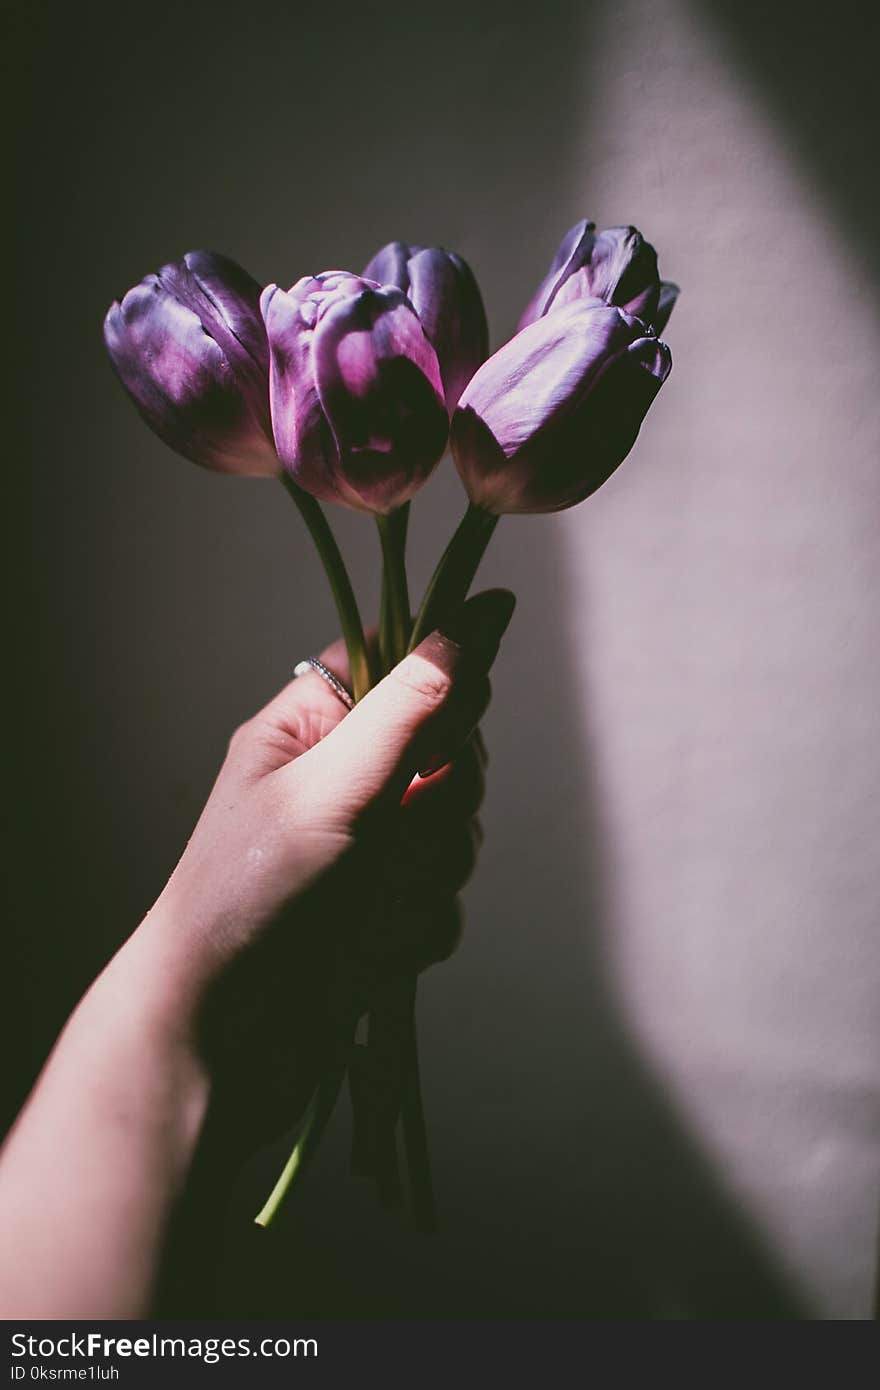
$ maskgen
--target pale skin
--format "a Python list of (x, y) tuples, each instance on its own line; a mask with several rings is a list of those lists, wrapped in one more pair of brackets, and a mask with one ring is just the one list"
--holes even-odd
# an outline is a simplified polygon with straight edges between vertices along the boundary
[[(183, 856), (156, 904), (95, 981), (68, 1021), (0, 1156), (0, 1317), (9, 1318), (135, 1318), (148, 1315), (171, 1219), (206, 1133), (234, 1137), (242, 1156), (275, 1131), (287, 1130), (314, 1087), (337, 1028), (367, 1002), (358, 992), (389, 969), (412, 972), (451, 950), (458, 921), (453, 899), (473, 867), (485, 760), (472, 733), (489, 703), (488, 672), (514, 604), (503, 590), (470, 600), (443, 633), (433, 633), (350, 713), (318, 674), (298, 678), (234, 734), (221, 771)], [(351, 947), (360, 964), (352, 986), (340, 994), (337, 977)], [(341, 678), (348, 672), (339, 642), (321, 656)]]

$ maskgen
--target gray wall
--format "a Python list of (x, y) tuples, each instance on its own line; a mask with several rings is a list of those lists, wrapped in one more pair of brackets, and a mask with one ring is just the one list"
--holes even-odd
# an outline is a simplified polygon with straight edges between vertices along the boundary
[[(10, 410), (25, 436), (9, 471), (18, 562), (8, 640), (13, 654), (13, 948), (10, 1106), (20, 1095), (76, 993), (158, 893), (206, 794), (229, 732), (335, 629), (316, 561), (280, 488), (213, 477), (172, 456), (140, 425), (105, 362), (98, 329), (107, 301), (164, 259), (205, 243), (230, 252), (264, 281), (362, 262), (388, 237), (453, 246), (471, 260), (484, 288), (496, 345), (507, 336), (562, 232), (581, 215), (642, 226), (684, 292), (668, 331), (676, 366), (628, 463), (591, 503), (561, 517), (505, 521), (485, 566), (485, 580), (514, 586), (521, 603), (495, 678), (486, 850), (467, 896), (468, 935), (455, 958), (421, 988), (424, 1069), (443, 1230), (427, 1247), (345, 1176), (348, 1119), (343, 1111), (304, 1198), (268, 1241), (248, 1223), (284, 1148), (260, 1155), (232, 1195), (219, 1300), (225, 1313), (506, 1317), (867, 1317), (873, 1280), (880, 1140), (876, 653), (878, 454), (877, 198), (873, 181), (871, 35), (847, 2), (834, 25), (799, 8), (667, 0), (509, 6), (289, 7), (153, 6), (140, 27), (117, 7), (22, 9), (18, 26), (21, 244), (8, 294), (20, 302), (22, 387)], [(447, 464), (416, 504), (412, 565), (423, 580), (462, 505)], [(338, 527), (362, 589), (375, 602), (376, 544), (366, 521), (346, 515)]]

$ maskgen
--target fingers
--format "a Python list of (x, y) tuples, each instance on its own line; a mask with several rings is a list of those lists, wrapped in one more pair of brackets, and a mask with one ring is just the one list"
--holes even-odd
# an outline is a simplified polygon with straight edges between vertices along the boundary
[[(327, 681), (315, 671), (312, 670), (291, 680), (259, 713), (253, 722), (256, 726), (277, 730), (292, 741), (287, 760), (299, 755), (319, 742), (337, 727), (349, 710)], [(333, 643), (323, 651), (319, 659), (345, 686), (348, 669), (344, 643), (341, 639)]]
[[(338, 638), (318, 654), (319, 658), (337, 677), (349, 691), (352, 686), (348, 653), (344, 639)], [(378, 656), (378, 628), (374, 626), (365, 627), (364, 634), (368, 652), (375, 669), (375, 661)]]
[(359, 945), (383, 972), (391, 970), (422, 970), (451, 956), (460, 942), (463, 929), (463, 915), (460, 902), (454, 894), (444, 895), (437, 894), (416, 902), (399, 902), (367, 927)]
[(406, 819), (427, 833), (434, 823), (470, 819), (479, 809), (483, 801), (485, 790), (485, 766), (474, 736), (452, 761), (427, 778), (417, 777), (412, 781), (405, 794), (403, 804)]
[[(257, 721), (278, 728), (287, 734), (295, 743), (290, 756), (296, 756), (318, 743), (338, 725), (348, 712), (348, 708), (325, 678), (316, 671), (311, 670), (289, 682), (282, 690), (257, 716)], [(320, 652), (319, 659), (346, 689), (350, 689), (350, 667), (345, 642), (340, 637)], [(373, 650), (377, 642), (375, 629), (366, 633), (368, 646)]]
[(417, 970), (421, 971), (450, 957), (460, 944), (463, 931), (463, 914), (461, 904), (456, 897), (438, 900), (411, 919), (411, 949), (413, 961)]
[(415, 773), (434, 771), (453, 758), (472, 732), (486, 708), (490, 693), (488, 673), (514, 609), (514, 596), (505, 590), (490, 590), (469, 600), (445, 630), (432, 633), (359, 703), (309, 755), (328, 797), (351, 815), (367, 809), (378, 799), (390, 796), (400, 800)]
[(487, 747), (481, 729), (477, 728), (473, 733), (471, 741), (473, 745), (484, 771), (487, 767), (489, 762), (489, 756)]
[(436, 835), (427, 836), (408, 826), (400, 832), (393, 856), (385, 866), (387, 894), (414, 900), (454, 894), (463, 888), (473, 873), (481, 837), (479, 823), (473, 818), (449, 825)]

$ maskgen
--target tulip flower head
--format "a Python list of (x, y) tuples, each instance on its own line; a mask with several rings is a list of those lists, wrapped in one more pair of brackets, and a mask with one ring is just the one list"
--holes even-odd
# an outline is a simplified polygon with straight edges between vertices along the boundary
[(343, 271), (302, 278), (288, 293), (270, 284), (260, 300), (270, 349), (270, 402), (275, 441), (282, 463), (297, 484), (313, 496), (377, 514), (387, 514), (405, 503), (427, 479), (446, 447), (448, 423), (437, 355), (404, 292), (393, 286), (383, 286)]
[(672, 368), (669, 350), (638, 317), (598, 299), (575, 299), (525, 327), (482, 366), (463, 393), (451, 425), (452, 453), (472, 504), (492, 514), (557, 511), (580, 502), (605, 482), (631, 449), (648, 408)]
[(623, 309), (660, 333), (667, 323), (679, 293), (678, 286), (659, 279), (656, 251), (634, 227), (616, 227), (597, 233), (594, 223), (583, 220), (570, 229), (562, 241), (549, 271), (523, 315), (519, 325), (521, 329), (550, 312), (578, 299), (597, 298)]
[(260, 287), (238, 264), (214, 252), (197, 250), (151, 274), (110, 307), (104, 322), (104, 340), (117, 373), (145, 422), (174, 450), (202, 466), (224, 472), (258, 476), (278, 476), (281, 470), (272, 440), (268, 390), (268, 347), (259, 307)]
[(448, 411), (451, 415), (465, 386), (488, 355), (488, 325), (480, 291), (472, 271), (462, 258), (441, 248), (423, 248), (392, 241), (379, 250), (364, 269), (363, 277), (387, 285), (394, 285), (405, 293), (420, 319), (426, 334), (437, 353)]

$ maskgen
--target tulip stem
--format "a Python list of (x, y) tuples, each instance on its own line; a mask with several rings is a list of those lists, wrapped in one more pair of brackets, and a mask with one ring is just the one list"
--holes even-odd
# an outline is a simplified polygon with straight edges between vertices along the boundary
[(410, 651), (456, 608), (464, 601), (499, 518), (470, 503), (464, 516), (439, 562), (429, 583), (411, 635), (409, 646)]
[(285, 473), (282, 477), (283, 484), (297, 505), (313, 539), (325, 569), (336, 605), (349, 660), (351, 685), (355, 701), (359, 700), (372, 686), (372, 673), (361, 619), (355, 595), (338, 545), (320, 503), (301, 488)]
[(408, 521), (409, 505), (405, 505), (388, 515), (377, 515), (376, 520), (382, 548), (383, 560), (382, 617), (380, 644), (386, 670), (397, 663), (406, 653), (412, 619), (411, 615), (405, 559), (406, 537)]
[(405, 1064), (405, 1072), (402, 1096), (401, 1115), (408, 1170), (410, 1198), (417, 1230), (426, 1235), (436, 1232), (436, 1211), (421, 1088), (417, 1038), (416, 1011), (416, 997), (417, 979), (412, 980), (412, 997), (410, 1027)]
[(315, 1151), (330, 1119), (345, 1076), (345, 1067), (338, 1066), (325, 1075), (315, 1091), (305, 1113), (300, 1134), (287, 1162), (262, 1209), (254, 1219), (256, 1224), (266, 1228), (271, 1224), (298, 1174), (302, 1173)]
[[(407, 1164), (410, 1199), (417, 1229), (424, 1233), (432, 1232), (436, 1225), (430, 1162), (419, 1077), (415, 1008), (417, 980), (414, 975), (404, 986), (408, 997), (409, 1020), (404, 1048), (401, 1120)], [(409, 503), (387, 516), (376, 516), (383, 556), (382, 633), (380, 640), (386, 672), (406, 655), (412, 621), (405, 558)], [(376, 1173), (377, 1182), (381, 1184), (383, 1176), (381, 1170)]]
[(379, 657), (380, 677), (387, 675), (394, 663), (391, 653), (391, 627), (390, 598), (387, 579), (383, 567), (381, 590), (378, 647)]

